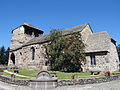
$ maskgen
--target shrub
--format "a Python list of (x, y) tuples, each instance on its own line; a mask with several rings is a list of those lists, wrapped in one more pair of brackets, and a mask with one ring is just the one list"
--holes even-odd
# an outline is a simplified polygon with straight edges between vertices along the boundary
[(15, 78), (15, 75), (13, 74), (11, 74), (11, 78)]
[(111, 74), (108, 70), (105, 74), (105, 76), (110, 78)]
[(3, 69), (0, 69), (0, 72), (3, 72)]

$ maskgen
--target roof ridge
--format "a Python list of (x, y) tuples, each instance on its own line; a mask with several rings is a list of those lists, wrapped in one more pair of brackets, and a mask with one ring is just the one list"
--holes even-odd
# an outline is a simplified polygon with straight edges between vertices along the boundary
[(23, 25), (26, 25), (33, 28), (40, 30), (39, 28), (33, 25), (26, 22), (25, 21)]
[(102, 31), (100, 32), (96, 32), (92, 34), (104, 33), (107, 33), (107, 31)]
[(87, 23), (85, 24), (84, 24), (76, 26), (69, 28), (62, 30), (63, 31), (70, 30), (68, 29), (73, 29), (77, 28), (78, 29), (80, 27), (85, 26), (90, 24)]
[(93, 33), (93, 35), (105, 33), (106, 34), (111, 38), (112, 38), (108, 33), (107, 31), (101, 31), (103, 32), (99, 32)]

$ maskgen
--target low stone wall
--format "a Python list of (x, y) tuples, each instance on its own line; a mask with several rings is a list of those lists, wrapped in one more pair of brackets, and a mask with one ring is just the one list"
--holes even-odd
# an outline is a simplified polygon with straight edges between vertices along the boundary
[(112, 73), (112, 75), (115, 75), (120, 76), (120, 73)]
[(115, 80), (118, 80), (120, 77), (120, 76), (115, 76), (117, 75), (113, 76), (109, 77), (111, 78), (101, 77), (95, 78), (85, 79), (71, 80), (59, 80), (58, 82), (58, 86), (62, 86), (73, 85), (78, 85), (89, 84), (98, 83), (107, 82)]
[[(57, 86), (63, 86), (74, 85), (78, 85), (91, 84), (98, 83), (107, 82), (115, 80), (119, 80), (120, 78), (120, 74), (116, 75), (118, 74), (111, 76), (110, 78), (102, 77), (95, 78), (85, 79), (80, 79), (76, 80), (72, 79), (64, 80), (59, 80), (58, 79)], [(10, 78), (6, 76), (2, 75), (0, 75), (0, 81), (7, 83), (16, 85), (20, 85), (29, 86), (31, 81), (32, 80), (22, 80), (14, 78)]]
[(28, 86), (29, 84), (29, 80), (22, 80), (14, 78), (10, 78), (6, 76), (2, 75), (0, 75), (0, 81), (11, 84), (17, 85), (21, 85)]

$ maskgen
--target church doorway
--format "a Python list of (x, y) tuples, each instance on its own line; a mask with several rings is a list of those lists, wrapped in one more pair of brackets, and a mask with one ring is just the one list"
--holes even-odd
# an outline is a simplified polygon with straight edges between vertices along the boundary
[(11, 55), (11, 59), (14, 65), (15, 65), (15, 56), (13, 52)]

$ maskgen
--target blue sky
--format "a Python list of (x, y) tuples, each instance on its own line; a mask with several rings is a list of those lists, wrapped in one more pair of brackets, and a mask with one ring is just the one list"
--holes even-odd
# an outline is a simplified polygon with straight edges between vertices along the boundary
[(44, 31), (45, 33), (43, 34), (47, 34), (50, 32), (50, 28), (63, 29), (64, 29), (76, 26), (87, 23), (89, 23), (91, 27), (94, 32), (98, 32), (107, 31), (110, 35), (111, 37), (117, 41), (117, 44), (120, 44), (120, 0), (0, 0), (0, 46), (4, 45), (6, 48), (10, 46), (10, 41), (12, 36), (11, 31), (15, 28), (19, 26), (25, 22), (29, 23), (38, 27)]

